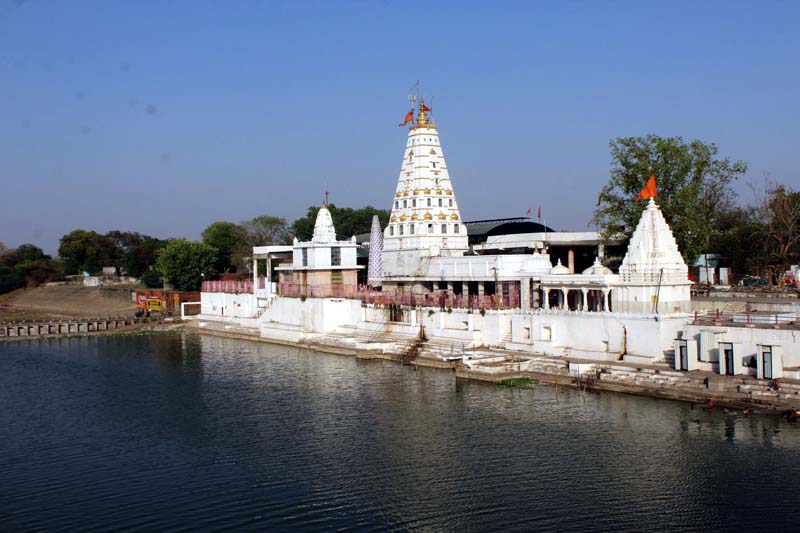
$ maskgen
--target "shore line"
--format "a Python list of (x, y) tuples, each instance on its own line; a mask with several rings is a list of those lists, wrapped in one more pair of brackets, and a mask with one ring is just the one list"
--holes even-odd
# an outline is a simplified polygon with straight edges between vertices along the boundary
[[(542, 367), (553, 369), (549, 371), (522, 370), (523, 361), (516, 363), (509, 361), (508, 369), (490, 372), (478, 371), (456, 361), (448, 361), (421, 356), (405, 361), (401, 352), (362, 349), (354, 346), (345, 346), (309, 339), (299, 341), (264, 337), (255, 332), (237, 331), (245, 328), (220, 329), (216, 327), (205, 327), (193, 321), (188, 321), (184, 327), (189, 331), (228, 338), (308, 349), (330, 354), (351, 356), (364, 360), (382, 360), (414, 366), (455, 372), (456, 378), (496, 384), (522, 378), (538, 384), (567, 387), (585, 391), (622, 393), (699, 404), (711, 399), (721, 407), (777, 412), (796, 407), (800, 402), (800, 383), (793, 394), (799, 397), (792, 401), (777, 395), (766, 395), (760, 392), (740, 391), (741, 386), (748, 387), (742, 380), (727, 376), (692, 375), (665, 367), (661, 368), (641, 368), (647, 365), (632, 365), (619, 362), (590, 363), (556, 359), (532, 354), (525, 354), (527, 365), (533, 359), (541, 359)], [(507, 350), (483, 350), (488, 356), (513, 357), (521, 355)], [(587, 367), (589, 372), (570, 373), (570, 364)], [(626, 373), (632, 375), (631, 382), (624, 382)], [(224, 322), (215, 325), (225, 327)], [(519, 369), (512, 369), (517, 363)]]

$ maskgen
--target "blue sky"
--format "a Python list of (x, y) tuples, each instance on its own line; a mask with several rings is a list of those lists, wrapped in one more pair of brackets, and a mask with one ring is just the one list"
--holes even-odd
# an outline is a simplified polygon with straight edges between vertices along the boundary
[(12, 246), (29, 241), (55, 253), (60, 235), (77, 228), (134, 230), (160, 237), (196, 237), (213, 220), (241, 221), (263, 213), (297, 219), (329, 189), (336, 205), (390, 207), (407, 133), (397, 126), (406, 111), (408, 90), (418, 78), (432, 106), (464, 219), (520, 216), (541, 205), (549, 226), (585, 231), (600, 187), (608, 180), (610, 138), (651, 133), (717, 143), (722, 155), (748, 162), (748, 178), (736, 187), (747, 197), (747, 180), (758, 182), (767, 174), (798, 188), (798, 101), (800, 42), (798, 2), (429, 2), (77, 1), (0, 0), (0, 241)]

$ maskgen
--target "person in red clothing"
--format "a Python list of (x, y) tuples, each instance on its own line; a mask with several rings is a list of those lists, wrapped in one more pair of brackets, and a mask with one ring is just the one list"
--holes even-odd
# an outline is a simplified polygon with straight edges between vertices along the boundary
[(709, 410), (713, 409), (715, 405), (712, 400), (711, 398), (707, 399), (705, 403), (705, 407)]

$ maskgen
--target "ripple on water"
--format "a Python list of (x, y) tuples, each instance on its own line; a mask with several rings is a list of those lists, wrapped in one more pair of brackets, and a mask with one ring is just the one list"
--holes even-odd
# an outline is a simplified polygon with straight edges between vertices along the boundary
[(800, 471), (798, 429), (772, 416), (727, 416), (690, 409), (686, 404), (609, 394), (583, 394), (561, 388), (512, 389), (456, 380), (451, 373), (314, 353), (299, 349), (186, 334), (114, 337), (0, 345), (0, 519), (6, 529), (227, 529), (260, 528), (397, 530), (560, 530), (757, 529), (790, 527)]

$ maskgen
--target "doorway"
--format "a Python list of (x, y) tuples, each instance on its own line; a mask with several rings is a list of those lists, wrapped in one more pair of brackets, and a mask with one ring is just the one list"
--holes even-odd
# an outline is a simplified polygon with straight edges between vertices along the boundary
[(764, 346), (762, 353), (762, 360), (763, 378), (769, 380), (773, 379), (772, 364), (772, 354), (771, 347)]

